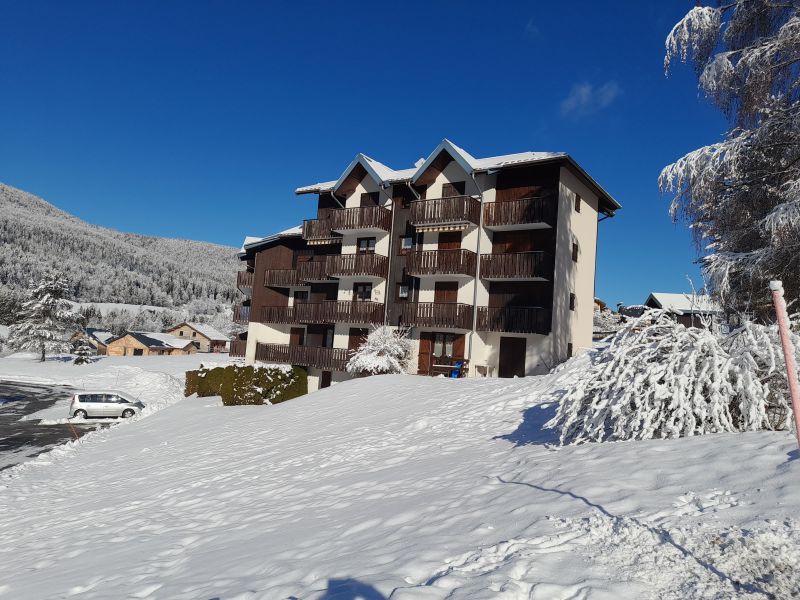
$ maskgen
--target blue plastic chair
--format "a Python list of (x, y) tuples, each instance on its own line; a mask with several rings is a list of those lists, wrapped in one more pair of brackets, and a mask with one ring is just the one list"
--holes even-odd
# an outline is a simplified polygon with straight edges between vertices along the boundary
[(450, 378), (461, 378), (461, 372), (463, 368), (464, 364), (464, 360), (456, 360), (453, 366), (454, 367), (450, 372)]

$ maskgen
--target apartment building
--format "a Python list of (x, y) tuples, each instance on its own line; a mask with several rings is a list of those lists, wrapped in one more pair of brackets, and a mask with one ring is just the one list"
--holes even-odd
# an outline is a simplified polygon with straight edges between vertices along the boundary
[(348, 378), (344, 370), (349, 350), (357, 348), (371, 325), (384, 324), (407, 328), (416, 349), (412, 371), (422, 375), (446, 374), (455, 361), (467, 359), (469, 376), (508, 377), (542, 373), (591, 345), (598, 223), (621, 207), (567, 153), (529, 152), (477, 159), (446, 139), (412, 168), (395, 170), (359, 153), (336, 180), (300, 187), (295, 192), (311, 205), (304, 212), (317, 215), (295, 228), (264, 238), (246, 238), (240, 257), (248, 265), (237, 280), (246, 300), (235, 311), (235, 320), (248, 324), (246, 362), (263, 361), (306, 366), (309, 370), (309, 386), (312, 390)]

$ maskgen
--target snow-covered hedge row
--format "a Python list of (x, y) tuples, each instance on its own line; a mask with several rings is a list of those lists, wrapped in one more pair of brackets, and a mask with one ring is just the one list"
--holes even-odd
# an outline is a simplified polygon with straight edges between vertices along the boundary
[(225, 406), (274, 404), (300, 396), (307, 393), (307, 372), (304, 368), (261, 367), (232, 365), (210, 369), (202, 367), (196, 371), (187, 371), (185, 395), (189, 396), (195, 393), (200, 397), (221, 396)]
[[(785, 365), (775, 327), (748, 323), (730, 335), (724, 336), (705, 329), (686, 327), (677, 323), (664, 311), (650, 311), (626, 325), (611, 341), (608, 348), (592, 353), (590, 367), (577, 374), (570, 384), (551, 396), (559, 401), (557, 413), (546, 427), (559, 429), (561, 443), (634, 439), (671, 438), (719, 432), (786, 428), (790, 426), (791, 413), (785, 376)], [(796, 349), (800, 341), (795, 334)]]

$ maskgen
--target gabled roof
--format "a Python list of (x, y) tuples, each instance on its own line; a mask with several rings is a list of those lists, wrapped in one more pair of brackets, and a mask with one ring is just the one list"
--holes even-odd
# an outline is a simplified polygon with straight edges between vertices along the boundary
[(120, 339), (126, 335), (129, 335), (150, 349), (183, 349), (192, 344), (191, 339), (182, 338), (165, 333), (153, 332), (130, 331), (116, 339)]
[(592, 178), (569, 154), (562, 152), (525, 152), (480, 158), (476, 158), (449, 140), (444, 138), (423, 162), (417, 167), (399, 170), (395, 170), (362, 154), (358, 154), (338, 180), (318, 183), (296, 189), (295, 194), (324, 193), (335, 191), (344, 182), (351, 170), (360, 164), (378, 183), (389, 184), (404, 182), (416, 182), (427, 171), (442, 152), (446, 152), (470, 175), (478, 173), (532, 164), (555, 162), (566, 163), (584, 184), (591, 188), (600, 198), (600, 211), (611, 215), (622, 206)]
[(104, 344), (115, 337), (113, 333), (109, 331), (101, 330), (100, 329), (87, 327), (85, 331), (87, 335), (95, 341)]
[(196, 331), (199, 334), (211, 341), (228, 341), (229, 337), (207, 324), (194, 322), (183, 322), (166, 330), (167, 333), (179, 328), (185, 325)]
[(475, 171), (477, 160), (467, 152), (454, 144), (449, 140), (445, 138), (439, 144), (416, 170), (411, 179), (412, 183), (416, 183), (426, 170), (427, 171), (442, 152), (447, 152), (462, 168), (466, 173), (471, 174)]
[(698, 314), (721, 313), (722, 308), (714, 299), (707, 295), (699, 295), (675, 293), (666, 293), (654, 292), (649, 295), (644, 305), (667, 310), (678, 315), (691, 314)]

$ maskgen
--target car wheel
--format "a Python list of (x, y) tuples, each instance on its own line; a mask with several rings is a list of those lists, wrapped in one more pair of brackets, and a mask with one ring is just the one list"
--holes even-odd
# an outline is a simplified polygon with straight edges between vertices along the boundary
[(76, 410), (73, 415), (74, 418), (78, 418), (85, 419), (88, 417), (88, 413), (84, 410)]
[(124, 418), (129, 418), (134, 416), (135, 415), (135, 411), (131, 409), (127, 409), (123, 411), (121, 416)]

